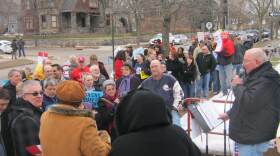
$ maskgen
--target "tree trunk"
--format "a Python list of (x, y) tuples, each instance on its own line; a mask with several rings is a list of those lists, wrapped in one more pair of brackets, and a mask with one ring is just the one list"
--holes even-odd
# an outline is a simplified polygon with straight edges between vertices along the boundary
[(169, 55), (169, 36), (170, 28), (171, 16), (169, 12), (170, 7), (168, 3), (168, 0), (161, 0), (161, 3), (162, 7), (161, 5), (162, 11), (161, 9), (163, 16), (163, 25), (162, 42), (162, 52), (165, 58), (166, 57)]
[(178, 13), (178, 11), (176, 11), (176, 13), (174, 15), (174, 21), (173, 25), (174, 23), (173, 28), (173, 33), (176, 33), (176, 25)]
[(277, 21), (275, 27), (275, 39), (278, 39), (278, 32), (280, 25), (280, 21)]
[(169, 40), (170, 24), (170, 16), (166, 16), (166, 14), (163, 21), (163, 30), (162, 39), (163, 46), (162, 48), (163, 54), (166, 58), (169, 54)]
[(260, 17), (259, 15), (258, 19), (259, 21), (258, 26), (259, 34), (258, 34), (259, 36), (259, 40), (262, 41), (262, 28), (263, 22), (262, 24), (263, 20), (263, 17)]
[(140, 31), (141, 27), (141, 24), (139, 16), (138, 17), (136, 13), (135, 16), (136, 26), (137, 40), (137, 46), (140, 46), (140, 39), (141, 29)]

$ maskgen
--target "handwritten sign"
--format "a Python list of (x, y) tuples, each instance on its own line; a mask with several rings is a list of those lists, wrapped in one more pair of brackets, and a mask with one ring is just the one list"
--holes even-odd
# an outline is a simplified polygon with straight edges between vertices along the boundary
[(90, 91), (86, 91), (86, 95), (83, 101), (84, 102), (92, 105), (92, 109), (94, 109), (98, 108), (98, 103), (99, 99), (103, 96), (103, 92), (102, 91), (88, 90)]

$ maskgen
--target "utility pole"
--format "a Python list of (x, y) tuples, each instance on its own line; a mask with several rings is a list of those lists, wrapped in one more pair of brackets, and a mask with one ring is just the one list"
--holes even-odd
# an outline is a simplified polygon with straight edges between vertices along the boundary
[(223, 18), (222, 22), (223, 20), (222, 29), (226, 29), (226, 27), (228, 24), (228, 0), (222, 0), (222, 4), (223, 8), (222, 6), (223, 10), (223, 17), (222, 20)]
[[(274, 38), (274, 18), (272, 15), (270, 19), (271, 21), (270, 25), (271, 24), (270, 30), (271, 34), (270, 35), (270, 39), (273, 40)], [(271, 12), (274, 12), (274, 0), (271, 0), (272, 5), (271, 10)]]
[(115, 58), (114, 56), (115, 56), (114, 52), (115, 48), (115, 25), (114, 21), (115, 23), (114, 17), (114, 13), (113, 2), (111, 5), (111, 28), (112, 42), (112, 56), (113, 66), (113, 70), (114, 72), (115, 60), (114, 62)]

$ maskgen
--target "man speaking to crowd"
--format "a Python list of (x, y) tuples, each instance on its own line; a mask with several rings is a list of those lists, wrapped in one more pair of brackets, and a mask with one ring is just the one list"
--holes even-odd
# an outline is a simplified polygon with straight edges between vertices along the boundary
[(279, 123), (280, 99), (280, 78), (279, 73), (272, 68), (272, 64), (269, 62), (264, 50), (257, 48), (246, 51), (243, 62), (246, 73), (243, 79), (236, 75), (232, 81), (233, 91), (235, 96), (235, 100), (232, 108), (225, 114), (221, 114), (220, 118), (225, 120), (230, 118), (229, 125), (229, 137), (238, 143), (238, 148), (241, 156), (262, 156), (264, 152), (268, 149), (270, 139), (275, 138), (277, 129)]

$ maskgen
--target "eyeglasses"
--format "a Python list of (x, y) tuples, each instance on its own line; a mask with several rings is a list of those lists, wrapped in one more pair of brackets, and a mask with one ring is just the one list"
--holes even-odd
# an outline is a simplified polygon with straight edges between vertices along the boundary
[(26, 93), (23, 94), (29, 94), (33, 96), (36, 96), (41, 95), (42, 96), (43, 95), (43, 91), (40, 91), (40, 92)]

